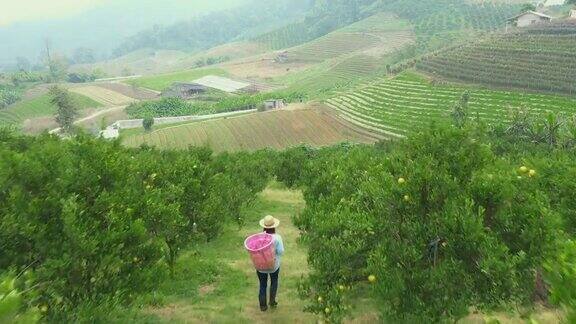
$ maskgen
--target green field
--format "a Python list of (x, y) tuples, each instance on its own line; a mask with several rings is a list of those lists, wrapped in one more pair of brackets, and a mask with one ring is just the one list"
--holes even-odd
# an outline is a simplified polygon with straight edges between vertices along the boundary
[(217, 68), (208, 68), (206, 69), (195, 69), (186, 71), (148, 76), (143, 77), (129, 81), (129, 83), (135, 86), (158, 91), (162, 91), (170, 86), (175, 82), (189, 82), (207, 75), (227, 75), (224, 70)]
[(392, 62), (392, 59), (388, 57), (380, 58), (362, 54), (358, 54), (336, 61), (329, 61), (318, 64), (302, 72), (288, 75), (277, 79), (277, 82), (286, 84), (291, 91), (301, 92), (307, 94), (309, 98), (322, 100), (332, 97), (337, 93), (346, 92), (355, 86), (379, 77), (386, 73), (386, 65)]
[[(0, 111), (0, 126), (14, 125), (19, 126), (27, 119), (39, 117), (52, 116), (56, 111), (56, 107), (53, 106), (50, 101), (51, 99), (49, 94), (45, 94), (33, 99), (22, 101), (6, 109)], [(80, 110), (88, 108), (97, 108), (103, 105), (85, 96), (74, 93), (70, 93), (76, 102)]]
[(277, 29), (268, 33), (259, 36), (253, 39), (253, 41), (262, 44), (272, 50), (282, 49), (302, 44), (312, 39), (308, 33), (308, 29), (305, 23), (295, 23)]
[(525, 108), (536, 114), (543, 114), (549, 112), (572, 114), (576, 113), (576, 100), (560, 96), (545, 95), (516, 92), (486, 90), (461, 86), (445, 85), (434, 86), (425, 80), (409, 73), (407, 73), (391, 80), (384, 80), (334, 98), (327, 100), (327, 104), (341, 114), (343, 118), (374, 131), (380, 130), (383, 135), (394, 136), (404, 136), (424, 128), (432, 122), (449, 122), (451, 109), (465, 91), (470, 91), (470, 96), (469, 108), (471, 117), (477, 116), (490, 123), (505, 121), (509, 119), (509, 108)]
[(414, 42), (414, 36), (410, 23), (393, 15), (385, 13), (380, 13), (360, 21), (347, 27), (340, 29), (320, 38), (289, 50), (288, 53), (290, 61), (316, 62), (347, 55), (354, 53), (370, 53), (371, 56), (378, 57), (392, 52)]
[(313, 63), (313, 66), (304, 71), (277, 78), (277, 82), (287, 85), (292, 90), (308, 94), (311, 98), (322, 99), (327, 97), (336, 92), (344, 91), (359, 83), (386, 73), (386, 64), (394, 64), (396, 54), (404, 48), (414, 43), (415, 37), (409, 22), (387, 13), (380, 13), (367, 18), (349, 26), (338, 30), (316, 40), (288, 50), (289, 61)]
[(146, 134), (139, 134), (135, 131), (130, 131), (123, 137), (123, 141), (127, 146), (137, 147), (144, 144), (165, 148), (186, 148), (191, 145), (198, 146), (207, 145), (216, 152), (229, 151), (254, 150), (266, 148), (273, 148), (280, 149), (299, 145), (304, 143), (315, 146), (326, 146), (346, 141), (369, 142), (370, 140), (338, 123), (332, 116), (312, 110), (299, 110), (297, 111), (277, 111), (262, 113), (254, 113), (238, 117), (191, 123), (161, 128)]
[(451, 79), (494, 86), (536, 90), (572, 94), (576, 94), (576, 54), (576, 22), (561, 21), (551, 24), (539, 25), (504, 34), (499, 34), (480, 41), (448, 49), (428, 56), (417, 65), (420, 70), (435, 76)]
[(496, 1), (473, 1), (451, 0), (431, 0), (427, 1), (411, 0), (390, 0), (380, 4), (380, 10), (393, 13), (404, 19), (408, 20), (414, 27), (419, 47), (422, 51), (439, 48), (454, 41), (468, 39), (483, 32), (497, 30), (505, 27), (506, 19), (515, 15), (521, 10), (521, 6), (510, 2), (500, 3)]

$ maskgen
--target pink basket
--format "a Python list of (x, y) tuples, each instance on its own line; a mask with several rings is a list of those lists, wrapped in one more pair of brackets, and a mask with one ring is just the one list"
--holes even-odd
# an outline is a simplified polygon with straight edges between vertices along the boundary
[(255, 268), (260, 271), (266, 271), (273, 270), (275, 263), (275, 248), (273, 236), (269, 234), (265, 233), (259, 233), (249, 236), (245, 241), (245, 247), (249, 253)]

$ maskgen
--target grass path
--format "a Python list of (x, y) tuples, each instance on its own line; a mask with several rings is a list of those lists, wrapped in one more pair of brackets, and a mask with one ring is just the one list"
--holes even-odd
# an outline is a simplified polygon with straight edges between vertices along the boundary
[[(148, 323), (313, 323), (317, 320), (314, 315), (303, 312), (304, 302), (299, 299), (297, 293), (298, 280), (307, 272), (306, 248), (297, 244), (299, 231), (291, 222), (292, 215), (305, 207), (300, 192), (287, 190), (272, 186), (261, 193), (253, 208), (244, 215), (247, 224), (240, 230), (236, 227), (228, 228), (222, 236), (198, 250), (185, 253), (179, 261), (176, 278), (166, 283), (159, 292), (165, 297), (160, 306), (148, 306), (143, 309), (137, 319), (131, 318), (132, 321)], [(279, 308), (262, 313), (259, 309), (257, 296), (258, 286), (256, 274), (248, 255), (243, 246), (244, 237), (260, 231), (257, 221), (265, 214), (271, 214), (280, 219), (279, 233), (283, 238), (286, 249), (281, 268), (278, 297)]]
[[(260, 194), (254, 205), (242, 215), (247, 224), (240, 229), (236, 226), (229, 226), (218, 239), (206, 244), (200, 244), (199, 248), (186, 251), (180, 258), (177, 265), (175, 277), (166, 281), (159, 290), (150, 294), (136, 306), (107, 316), (106, 323), (232, 323), (236, 324), (251, 323), (317, 323), (317, 316), (302, 311), (306, 303), (298, 297), (297, 290), (299, 279), (308, 272), (306, 247), (298, 244), (299, 230), (292, 224), (291, 217), (305, 208), (301, 192), (284, 189), (274, 183)], [(282, 262), (278, 298), (279, 305), (278, 309), (260, 312), (258, 302), (258, 280), (248, 255), (243, 246), (244, 239), (249, 235), (260, 231), (257, 221), (267, 214), (271, 214), (280, 219), (281, 223), (278, 232), (282, 235), (286, 249)], [(346, 319), (345, 323), (364, 324), (381, 322), (375, 310), (379, 307), (369, 298), (369, 293), (361, 289), (354, 296), (355, 303), (351, 318)], [(485, 324), (489, 318), (495, 319), (504, 324), (520, 324), (528, 322), (515, 313), (498, 313), (490, 315), (472, 314), (457, 322), (463, 324)], [(539, 323), (547, 324), (558, 323), (560, 317), (558, 311), (539, 308), (533, 318)]]

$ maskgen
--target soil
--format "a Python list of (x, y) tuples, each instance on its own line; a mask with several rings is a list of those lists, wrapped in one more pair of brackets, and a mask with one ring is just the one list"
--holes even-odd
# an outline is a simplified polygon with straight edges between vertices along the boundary
[(126, 84), (120, 83), (100, 83), (96, 86), (103, 88), (120, 93), (121, 94), (134, 99), (143, 100), (150, 100), (159, 97), (159, 93), (155, 92), (151, 90), (134, 87)]

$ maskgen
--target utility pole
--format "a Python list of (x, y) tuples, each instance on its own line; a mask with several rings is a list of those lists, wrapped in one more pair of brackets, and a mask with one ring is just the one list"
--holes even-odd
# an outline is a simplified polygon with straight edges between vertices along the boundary
[(50, 45), (52, 44), (50, 44), (50, 40), (51, 39), (47, 38), (45, 40), (46, 53), (48, 61), (49, 62), (51, 62)]

